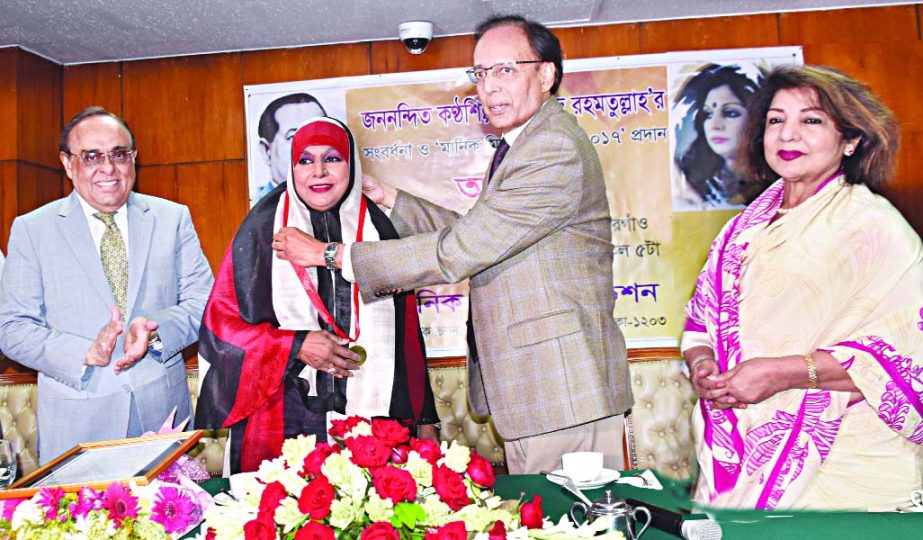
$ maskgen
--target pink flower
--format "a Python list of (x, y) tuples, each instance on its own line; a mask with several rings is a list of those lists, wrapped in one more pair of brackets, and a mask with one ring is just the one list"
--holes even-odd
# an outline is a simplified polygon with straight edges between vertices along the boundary
[(406, 444), (402, 444), (397, 446), (392, 449), (391, 461), (396, 464), (402, 464), (406, 463), (409, 456), (409, 453), (411, 450), (410, 446)]
[(197, 521), (199, 517), (194, 501), (185, 493), (173, 487), (162, 487), (155, 497), (152, 509), (152, 520), (162, 525), (167, 533), (181, 532)]
[(102, 509), (103, 500), (101, 494), (88, 487), (82, 487), (78, 494), (77, 501), (71, 504), (69, 509), (72, 516), (76, 518), (84, 518), (92, 511), (97, 511)]
[(102, 505), (104, 509), (108, 510), (109, 518), (113, 520), (117, 526), (121, 526), (121, 520), (128, 518), (136, 518), (139, 510), (137, 497), (133, 496), (129, 489), (117, 483), (113, 483), (107, 489), (103, 496), (103, 500)]
[(17, 506), (28, 499), (9, 499), (2, 502), (2, 515), (0, 515), (0, 519), (7, 521), (12, 521), (12, 517), (15, 510)]
[[(59, 506), (64, 495), (63, 489), (42, 488), (39, 492), (37, 503), (45, 509), (45, 519), (54, 521), (58, 520)], [(66, 521), (66, 514), (61, 514), (61, 521)]]
[(492, 465), (484, 458), (476, 452), (472, 451), (470, 457), (469, 463), (466, 471), (468, 475), (475, 484), (484, 488), (492, 488), (495, 482), (495, 476)]

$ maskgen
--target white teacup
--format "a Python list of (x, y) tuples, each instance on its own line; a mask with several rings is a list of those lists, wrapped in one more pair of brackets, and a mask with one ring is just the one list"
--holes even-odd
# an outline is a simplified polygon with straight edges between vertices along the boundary
[(603, 454), (600, 452), (575, 452), (563, 454), (561, 457), (564, 473), (575, 482), (588, 482), (597, 478), (602, 470), (603, 466)]
[(911, 493), (910, 499), (915, 508), (915, 511), (923, 511), (923, 490), (916, 490)]

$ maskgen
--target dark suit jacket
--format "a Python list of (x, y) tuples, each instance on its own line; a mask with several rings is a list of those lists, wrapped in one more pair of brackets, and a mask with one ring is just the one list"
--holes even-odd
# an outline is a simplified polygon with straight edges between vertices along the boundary
[(363, 295), (368, 298), (388, 291), (469, 280), (472, 314), (480, 361), (468, 363), (469, 399), (476, 413), (492, 415), (500, 435), (509, 440), (562, 429), (624, 412), (632, 403), (624, 339), (613, 318), (611, 221), (602, 170), (594, 148), (573, 117), (551, 97), (524, 129), (474, 206), (464, 217), (401, 192), (390, 215), (400, 236), (416, 235), (393, 241), (354, 244), (351, 248), (352, 267)]

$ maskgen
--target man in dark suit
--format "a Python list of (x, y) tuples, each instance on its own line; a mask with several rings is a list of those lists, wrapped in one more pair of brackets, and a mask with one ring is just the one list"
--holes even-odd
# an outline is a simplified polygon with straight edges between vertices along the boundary
[[(464, 217), (423, 200), (379, 184), (369, 186), (372, 199), (393, 208), (390, 216), (403, 239), (347, 245), (311, 243), (292, 230), (280, 230), (273, 245), (280, 255), (306, 265), (343, 267), (346, 279), (355, 279), (365, 297), (384, 296), (426, 285), (457, 282), (470, 277), (471, 326), (469, 330), (469, 398), (475, 413), (490, 414), (504, 439), (510, 473), (532, 473), (561, 467), (560, 454), (575, 451), (602, 451), (607, 467), (622, 468), (622, 415), (632, 404), (624, 340), (613, 318), (612, 269), (613, 260), (609, 213), (602, 170), (596, 152), (582, 129), (554, 98), (562, 76), (562, 54), (558, 40), (545, 26), (517, 17), (488, 19), (477, 28), (473, 68), (468, 71), (490, 123), (504, 134), (478, 201)], [(335, 359), (343, 367), (354, 368), (348, 355)]]
[(38, 371), (39, 460), (44, 464), (78, 443), (135, 436), (158, 429), (174, 408), (179, 421), (192, 415), (182, 349), (196, 341), (200, 322), (213, 279), (186, 207), (168, 201), (131, 192), (135, 179), (136, 150), (133, 135), (122, 119), (97, 106), (79, 112), (63, 129), (60, 144), (60, 158), (75, 190), (68, 196), (15, 219), (12, 227), (6, 266), (0, 286), (0, 347), (9, 358)]

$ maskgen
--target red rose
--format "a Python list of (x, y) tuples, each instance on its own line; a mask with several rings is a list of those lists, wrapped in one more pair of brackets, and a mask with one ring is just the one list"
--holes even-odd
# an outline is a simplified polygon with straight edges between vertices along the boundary
[(507, 540), (507, 535), (504, 523), (498, 519), (494, 524), (492, 528), (488, 532), (489, 538), (488, 540)]
[(280, 482), (276, 481), (267, 485), (262, 492), (259, 508), (259, 516), (263, 516), (268, 513), (270, 521), (281, 502), (287, 495), (285, 488)]
[(400, 444), (408, 442), (410, 435), (409, 429), (400, 424), (398, 421), (391, 419), (373, 419), (371, 424), (373, 435), (381, 440), (390, 447), (392, 448)]
[(244, 536), (246, 540), (275, 540), (278, 536), (272, 515), (266, 516), (261, 515), (255, 519), (248, 522), (244, 525)]
[(411, 442), (411, 448), (418, 453), (421, 457), (435, 466), (442, 455), (440, 445), (435, 441), (427, 439), (413, 439)]
[(310, 521), (297, 531), (294, 537), (294, 540), (336, 540), (334, 530), (324, 524), (314, 521)]
[(351, 461), (358, 466), (367, 468), (384, 466), (387, 463), (391, 453), (391, 449), (376, 437), (370, 436), (355, 436), (345, 440), (346, 447), (351, 451), (352, 455)]
[(454, 521), (451, 523), (447, 523), (441, 527), (427, 532), (425, 540), (468, 540), (468, 532), (465, 528), (465, 521)]
[(400, 535), (390, 523), (384, 522), (377, 522), (364, 529), (360, 536), (360, 540), (400, 540)]
[(372, 471), (372, 476), (373, 484), (379, 496), (385, 499), (389, 499), (396, 504), (402, 502), (411, 502), (415, 500), (416, 496), (417, 488), (415, 480), (409, 472), (405, 470), (395, 468), (390, 466), (386, 466)]
[(396, 464), (402, 464), (406, 463), (411, 449), (409, 445), (405, 444), (397, 446), (392, 449), (391, 461)]
[(531, 502), (523, 504), (520, 509), (520, 519), (522, 524), (531, 529), (536, 528), (542, 528), (542, 523), (543, 513), (541, 505), (541, 499), (540, 495), (536, 494)]
[(356, 426), (361, 423), (368, 423), (367, 419), (357, 416), (351, 416), (343, 420), (331, 420), (331, 428), (328, 433), (335, 438), (341, 440)]
[(321, 474), (321, 467), (326, 458), (339, 451), (340, 446), (332, 446), (327, 443), (318, 443), (313, 451), (308, 454), (305, 458), (301, 472), (301, 477), (313, 476), (317, 476)]
[(427, 532), (424, 540), (467, 540), (468, 536), (464, 521), (455, 521), (447, 524), (434, 530)]
[(301, 512), (308, 515), (313, 519), (317, 520), (321, 520), (329, 516), (331, 503), (335, 496), (335, 491), (333, 486), (325, 476), (320, 475), (308, 484), (302, 491), (298, 500), (298, 507)]
[(466, 472), (473, 483), (484, 488), (492, 488), (495, 482), (495, 477), (492, 465), (484, 458), (472, 450)]
[(444, 466), (439, 466), (434, 468), (433, 473), (433, 486), (442, 501), (448, 505), (454, 512), (471, 503), (471, 501), (467, 494), (465, 485), (461, 475)]

